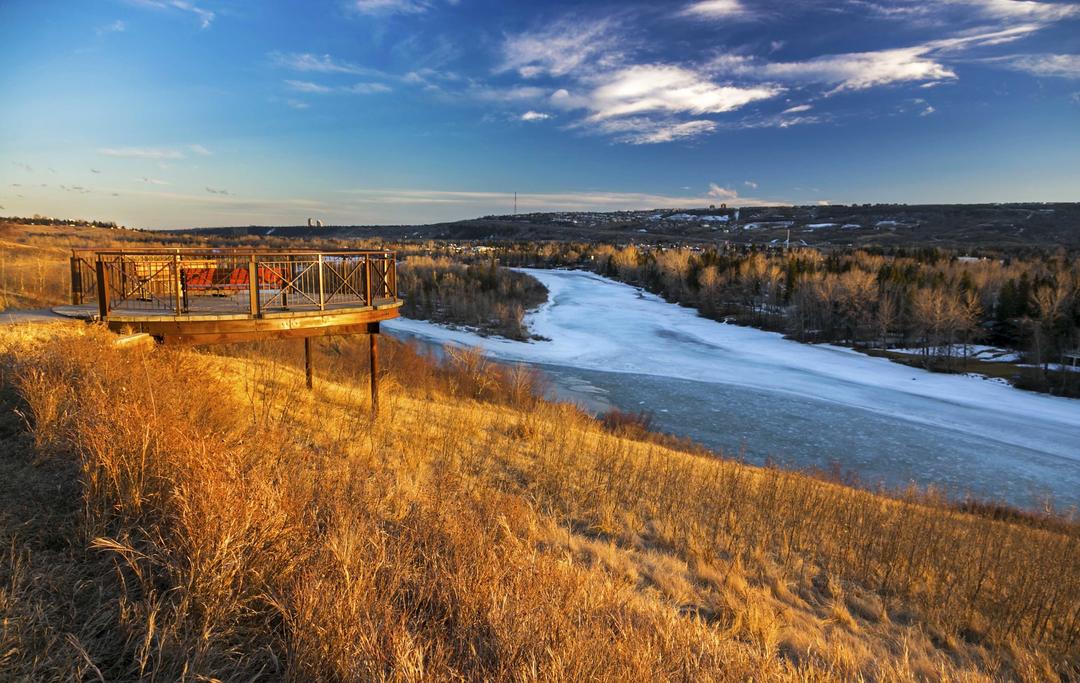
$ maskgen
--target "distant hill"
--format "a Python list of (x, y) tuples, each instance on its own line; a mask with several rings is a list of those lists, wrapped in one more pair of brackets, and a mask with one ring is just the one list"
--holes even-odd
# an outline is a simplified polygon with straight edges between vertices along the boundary
[(419, 225), (375, 226), (258, 226), (223, 228), (199, 228), (192, 231), (209, 235), (341, 238), (376, 237), (397, 240), (528, 240), (714, 243), (727, 241), (739, 244), (778, 244), (790, 239), (791, 244), (818, 246), (1054, 247), (1080, 248), (1080, 203), (1018, 203), (1014, 204), (898, 205), (893, 204), (693, 209), (659, 209), (646, 211), (538, 213), (484, 217), (454, 222)]

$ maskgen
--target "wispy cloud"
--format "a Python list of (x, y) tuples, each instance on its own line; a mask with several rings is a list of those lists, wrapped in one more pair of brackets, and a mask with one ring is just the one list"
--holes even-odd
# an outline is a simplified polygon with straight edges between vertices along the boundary
[(187, 148), (193, 153), (200, 156), (208, 156), (212, 155), (212, 152), (204, 146), (200, 144), (190, 144)]
[(532, 122), (546, 120), (551, 118), (551, 115), (547, 113), (530, 110), (524, 113), (520, 116), (520, 120), (528, 122)]
[(269, 54), (270, 62), (277, 66), (297, 71), (333, 74), (344, 74), (383, 77), (384, 73), (378, 70), (335, 58), (328, 54), (298, 53), (290, 53), (274, 51)]
[(1046, 22), (1054, 22), (1069, 18), (1080, 16), (1080, 4), (1060, 2), (1040, 2), (1033, 0), (944, 0), (944, 4), (966, 6), (974, 9), (984, 15), (991, 18)]
[(176, 10), (188, 13), (194, 16), (198, 21), (203, 29), (209, 28), (212, 24), (216, 17), (215, 12), (205, 9), (185, 0), (131, 0), (132, 3), (136, 5), (166, 10)]
[(377, 94), (391, 92), (392, 88), (386, 84), (374, 82), (364, 82), (362, 83), (357, 83), (340, 87), (338, 91), (346, 93), (359, 94), (365, 95), (372, 94)]
[(989, 60), (1000, 63), (1011, 69), (1040, 77), (1057, 77), (1075, 79), (1080, 78), (1080, 55), (1068, 54), (1028, 54), (1026, 55), (1015, 55)]
[(792, 83), (816, 83), (833, 87), (824, 94), (831, 95), (846, 91), (861, 90), (901, 82), (937, 81), (956, 78), (955, 72), (948, 67), (926, 56), (929, 51), (924, 45), (916, 47), (847, 54), (827, 55), (797, 62), (767, 62), (743, 56), (726, 56), (713, 61), (711, 66), (717, 73)]
[(680, 14), (684, 16), (697, 17), (709, 19), (744, 19), (753, 17), (754, 13), (749, 10), (741, 0), (699, 0), (688, 5), (681, 10)]
[[(613, 136), (617, 141), (637, 145), (665, 143), (695, 138), (715, 131), (718, 125), (712, 120), (695, 120), (683, 121), (672, 119), (659, 119), (644, 117), (633, 117), (602, 120), (597, 122), (588, 122), (586, 127), (600, 133)], [(586, 123), (580, 123), (579, 126), (586, 126)]]
[(545, 75), (558, 77), (567, 75), (586, 67), (591, 71), (612, 66), (620, 60), (619, 38), (616, 21), (610, 19), (586, 20), (569, 17), (555, 22), (541, 30), (513, 35), (506, 38), (502, 47), (503, 59), (496, 72), (514, 71), (524, 78), (533, 78)]
[(422, 0), (354, 0), (352, 6), (356, 11), (366, 14), (412, 14), (424, 12), (430, 9), (430, 3)]
[(117, 20), (109, 24), (98, 28), (96, 32), (100, 36), (112, 33), (118, 33), (126, 31), (127, 25), (125, 21), (121, 20)]
[(331, 92), (332, 88), (307, 81), (291, 80), (285, 80), (285, 84), (292, 90), (303, 93), (316, 94), (322, 94)]
[(98, 148), (98, 153), (104, 156), (123, 158), (156, 159), (181, 159), (185, 156), (180, 150), (167, 148), (125, 147), (117, 148)]
[(145, 184), (155, 185), (162, 186), (170, 185), (171, 183), (162, 180), (143, 176), (145, 177), (137, 178), (136, 180)]
[(772, 98), (782, 92), (781, 88), (769, 85), (742, 87), (715, 84), (698, 73), (683, 67), (670, 65), (637, 65), (616, 72), (590, 94), (590, 105), (593, 119), (600, 119), (653, 112), (688, 113), (695, 115), (733, 111), (755, 101)]
[(208, 193), (218, 195), (228, 196), (231, 194), (225, 189), (216, 189), (208, 186), (204, 188)]
[(805, 112), (809, 111), (813, 108), (812, 105), (806, 104), (801, 104), (790, 107), (786, 109), (781, 113), (786, 114), (793, 114)]
[(339, 86), (328, 86), (307, 81), (291, 80), (286, 80), (285, 84), (293, 91), (307, 94), (321, 94), (340, 93), (369, 95), (389, 92), (393, 89), (389, 86), (381, 83), (357, 83)]

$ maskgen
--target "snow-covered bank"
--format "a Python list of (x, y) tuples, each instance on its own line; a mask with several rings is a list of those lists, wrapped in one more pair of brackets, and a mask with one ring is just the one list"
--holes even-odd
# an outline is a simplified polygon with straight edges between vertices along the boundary
[(928, 425), (1080, 463), (1080, 401), (1030, 393), (972, 377), (931, 373), (835, 346), (802, 344), (762, 330), (718, 323), (638, 289), (587, 272), (524, 269), (549, 288), (549, 302), (528, 317), (531, 330), (551, 341), (523, 343), (450, 330), (425, 322), (401, 319), (384, 324), (391, 330), (398, 329), (438, 341), (481, 347), (499, 359), (734, 385), (810, 399), (821, 409), (832, 403), (890, 416), (917, 425)]

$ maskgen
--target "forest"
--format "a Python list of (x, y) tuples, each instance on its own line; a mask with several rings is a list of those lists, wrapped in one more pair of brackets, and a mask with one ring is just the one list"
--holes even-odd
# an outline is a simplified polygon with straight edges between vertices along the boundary
[(470, 326), (485, 334), (494, 334), (517, 340), (527, 340), (531, 336), (524, 322), (525, 311), (546, 302), (547, 290), (532, 277), (497, 266), (494, 260), (468, 265), (443, 257), (410, 256), (400, 264), (398, 272), (400, 290), (405, 302), (402, 311), (406, 317)]

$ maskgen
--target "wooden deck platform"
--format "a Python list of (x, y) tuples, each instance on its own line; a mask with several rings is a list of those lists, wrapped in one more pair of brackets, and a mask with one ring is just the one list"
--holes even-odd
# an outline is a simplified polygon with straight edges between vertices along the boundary
[[(401, 300), (376, 299), (371, 306), (358, 306), (350, 304), (329, 305), (322, 310), (315, 308), (300, 308), (267, 312), (260, 316), (233, 312), (227, 306), (218, 306), (220, 312), (214, 312), (212, 306), (199, 307), (186, 314), (175, 315), (172, 310), (132, 310), (114, 309), (105, 320), (110, 329), (119, 332), (145, 333), (166, 344), (207, 344), (236, 342), (270, 338), (290, 338), (347, 334), (378, 333), (378, 322), (398, 317)], [(97, 304), (56, 306), (51, 310), (58, 315), (90, 321), (101, 321)]]
[(53, 309), (62, 315), (104, 321), (112, 330), (146, 333), (166, 344), (211, 344), (270, 338), (297, 338), (340, 334), (377, 333), (380, 321), (397, 317), (402, 301), (396, 296), (396, 255), (386, 251), (326, 252), (301, 250), (284, 252), (241, 249), (166, 250), (75, 252), (72, 257), (72, 305)]

